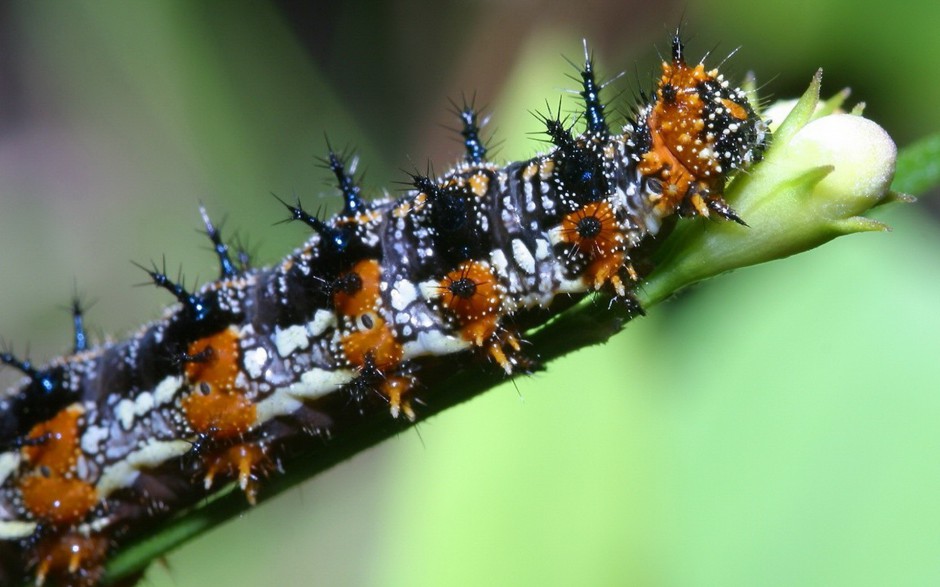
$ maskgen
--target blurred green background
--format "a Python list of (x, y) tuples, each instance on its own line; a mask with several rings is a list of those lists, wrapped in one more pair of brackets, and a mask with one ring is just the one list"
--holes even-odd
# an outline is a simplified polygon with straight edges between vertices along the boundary
[[(716, 279), (636, 321), (608, 345), (577, 352), (538, 376), (518, 379), (383, 444), (176, 551), (146, 575), (149, 586), (260, 585), (940, 585), (940, 307), (940, 233), (927, 200), (878, 213), (896, 231), (848, 237), (805, 255)], [(493, 117), (489, 128), (501, 159), (527, 158), (543, 146), (527, 133), (540, 129), (530, 111), (554, 104), (574, 71), (561, 57), (580, 58), (580, 39), (588, 38), (604, 73), (626, 71), (614, 109), (628, 113), (634, 93), (649, 88), (674, 26), (684, 20), (690, 57), (712, 50), (711, 65), (742, 47), (722, 68), (734, 79), (754, 70), (767, 97), (796, 97), (821, 65), (827, 95), (847, 85), (902, 146), (940, 128), (939, 5), (923, 0), (901, 4), (849, 1), (642, 3), (579, 2), (563, 6), (532, 0), (524, 2), (348, 3), (4, 2), (0, 12), (0, 333), (40, 363), (71, 344), (67, 305), (74, 286), (94, 303), (88, 319), (98, 337), (123, 334), (159, 314), (168, 297), (152, 288), (129, 288), (147, 279), (128, 262), (162, 258), (192, 280), (214, 278), (215, 262), (198, 228), (197, 202), (248, 242), (260, 262), (272, 262), (307, 236), (302, 226), (271, 227), (284, 213), (268, 194), (301, 195), (310, 209), (339, 203), (315, 157), (325, 154), (324, 136), (359, 151), (371, 193), (399, 190), (404, 169), (444, 168), (460, 154), (446, 100), (475, 92)]]

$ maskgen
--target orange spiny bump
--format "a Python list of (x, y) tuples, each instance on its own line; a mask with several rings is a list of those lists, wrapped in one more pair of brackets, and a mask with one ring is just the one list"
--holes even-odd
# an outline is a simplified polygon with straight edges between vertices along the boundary
[(79, 421), (84, 411), (79, 405), (73, 405), (61, 411), (52, 418), (33, 427), (27, 437), (36, 443), (23, 448), (24, 459), (30, 464), (30, 471), (22, 477), (19, 484), (24, 507), (36, 518), (56, 526), (63, 526), (77, 523), (96, 505), (98, 498), (94, 486), (76, 477), (75, 467), (80, 454), (79, 445)]
[(504, 330), (503, 332), (493, 336), (486, 347), (486, 351), (508, 375), (512, 373), (514, 363), (506, 354), (505, 349), (508, 347), (517, 353), (521, 352), (521, 344), (519, 339), (515, 332)]
[(87, 536), (73, 532), (52, 536), (41, 540), (36, 549), (36, 585), (41, 587), (50, 576), (60, 580), (58, 584), (80, 587), (89, 587), (97, 585), (103, 573), (103, 565), (108, 549), (108, 539), (100, 535)]
[(573, 244), (584, 253), (594, 258), (601, 257), (623, 249), (624, 245), (624, 237), (616, 220), (614, 212), (607, 201), (589, 203), (565, 216), (562, 221), (561, 230), (561, 239), (565, 242)]
[(383, 372), (390, 372), (399, 366), (404, 356), (404, 350), (393, 329), (379, 314), (381, 277), (381, 268), (378, 260), (370, 259), (357, 262), (350, 271), (339, 278), (334, 296), (334, 302), (337, 312), (353, 324), (353, 329), (342, 337), (341, 344), (346, 359), (351, 365), (361, 368), (370, 360), (375, 368)]
[(627, 294), (619, 274), (626, 261), (623, 251), (625, 247), (624, 235), (618, 224), (613, 210), (607, 201), (589, 203), (565, 216), (562, 220), (560, 232), (560, 241), (571, 244), (591, 259), (583, 278), (595, 289), (600, 289), (605, 283), (610, 282), (619, 296)]
[(36, 518), (57, 526), (66, 526), (80, 522), (98, 501), (97, 493), (92, 485), (82, 480), (54, 475), (46, 476), (40, 473), (23, 477), (20, 487), (24, 507)]
[(239, 350), (237, 333), (230, 328), (211, 336), (193, 342), (187, 351), (190, 356), (205, 356), (205, 360), (189, 362), (186, 366), (186, 374), (194, 389), (182, 402), (184, 413), (191, 427), (200, 434), (207, 434), (216, 439), (226, 439), (240, 436), (249, 431), (256, 421), (256, 407), (234, 383), (239, 371)]
[(464, 339), (472, 342), (477, 346), (481, 346), (497, 331), (501, 300), (501, 296), (495, 276), (488, 265), (480, 261), (465, 261), (454, 270), (445, 275), (438, 286), (440, 304), (455, 315), (462, 326), (461, 333)]
[(506, 354), (506, 347), (517, 353), (521, 348), (517, 334), (501, 327), (500, 322), (502, 315), (502, 293), (495, 275), (487, 263), (480, 261), (464, 261), (454, 270), (445, 275), (437, 287), (439, 300), (442, 306), (453, 313), (461, 325), (460, 332), (462, 337), (482, 349), (508, 374), (512, 372), (514, 362)]
[(239, 372), (239, 358), (238, 335), (233, 329), (228, 328), (218, 333), (198, 340), (190, 344), (187, 352), (191, 356), (198, 356), (207, 352), (206, 360), (187, 362), (185, 370), (186, 375), (189, 381), (206, 383), (215, 388), (228, 390), (234, 386), (234, 382)]
[(380, 392), (388, 398), (392, 416), (397, 418), (400, 414), (404, 414), (409, 420), (414, 421), (416, 416), (411, 406), (410, 400), (407, 396), (415, 382), (411, 377), (401, 376), (393, 376), (385, 379), (380, 388)]
[(387, 372), (395, 369), (401, 362), (404, 356), (404, 350), (391, 327), (375, 313), (369, 312), (360, 315), (356, 321), (359, 329), (343, 337), (341, 343), (344, 354), (348, 362), (355, 367), (363, 367), (371, 359), (373, 366), (380, 371)]
[(48, 473), (55, 475), (64, 475), (73, 469), (79, 454), (79, 420), (85, 411), (79, 405), (75, 404), (60, 411), (51, 419), (36, 425), (30, 430), (27, 438), (36, 442), (22, 448), (25, 459), (35, 467), (44, 467)]
[(250, 430), (256, 419), (256, 406), (241, 393), (230, 391), (220, 391), (210, 388), (209, 392), (204, 394), (198, 389), (184, 399), (183, 406), (187, 420), (194, 430), (201, 434), (207, 434), (216, 439), (225, 439), (241, 436)]
[(247, 500), (251, 505), (255, 505), (257, 499), (258, 485), (257, 472), (265, 470), (267, 462), (267, 456), (264, 448), (260, 444), (239, 443), (211, 456), (206, 459), (207, 471), (204, 480), (206, 490), (210, 489), (216, 476), (221, 474), (227, 477), (237, 477), (239, 485), (245, 494)]
[(338, 286), (334, 295), (334, 303), (337, 311), (340, 315), (352, 318), (367, 312), (373, 312), (377, 310), (380, 297), (381, 269), (379, 261), (372, 259), (357, 262), (351, 270), (338, 279)]

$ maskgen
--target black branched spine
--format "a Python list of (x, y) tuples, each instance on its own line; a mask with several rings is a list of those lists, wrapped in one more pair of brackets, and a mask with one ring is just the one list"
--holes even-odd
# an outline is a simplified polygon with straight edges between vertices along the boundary
[(352, 159), (347, 173), (347, 158), (335, 152), (328, 142), (328, 157), (324, 162), (335, 176), (344, 201), (344, 205), (341, 214), (346, 217), (352, 217), (367, 211), (367, 205), (361, 194), (361, 189), (355, 179), (356, 158)]
[(606, 136), (610, 133), (604, 114), (604, 106), (600, 99), (600, 92), (603, 86), (597, 83), (594, 72), (594, 64), (585, 40), (584, 46), (585, 58), (585, 64), (581, 72), (582, 89), (580, 93), (585, 103), (585, 116), (588, 133), (598, 136)]
[(204, 206), (200, 205), (199, 210), (201, 216), (205, 227), (205, 233), (209, 238), (213, 245), (213, 249), (217, 256), (220, 266), (220, 277), (224, 279), (236, 276), (239, 272), (231, 258), (228, 245), (223, 242), (219, 232), (210, 219)]

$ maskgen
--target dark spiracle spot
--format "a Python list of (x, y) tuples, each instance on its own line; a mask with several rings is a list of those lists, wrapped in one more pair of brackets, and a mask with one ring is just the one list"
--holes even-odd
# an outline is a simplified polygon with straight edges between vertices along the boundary
[(578, 234), (581, 238), (593, 238), (599, 235), (602, 229), (602, 222), (595, 216), (587, 216), (580, 219), (577, 223), (576, 227)]
[(468, 277), (464, 277), (452, 282), (449, 287), (449, 291), (455, 296), (460, 298), (467, 299), (471, 298), (476, 292), (477, 284)]
[(375, 324), (373, 318), (370, 314), (364, 314), (360, 316), (360, 322), (364, 329), (369, 330), (373, 328)]

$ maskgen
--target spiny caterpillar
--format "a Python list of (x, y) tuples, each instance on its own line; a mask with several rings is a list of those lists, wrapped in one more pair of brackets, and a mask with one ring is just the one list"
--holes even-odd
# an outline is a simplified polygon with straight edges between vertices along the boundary
[(478, 354), (483, 368), (497, 367), (508, 375), (533, 369), (518, 324), (540, 325), (581, 297), (598, 292), (641, 312), (632, 294), (648, 268), (643, 247), (677, 216), (714, 216), (743, 223), (721, 196), (730, 175), (760, 159), (770, 134), (742, 91), (702, 64), (689, 65), (677, 35), (655, 91), (622, 130), (610, 129), (589, 53), (581, 70), (584, 130), (580, 135), (557, 113), (542, 116), (553, 150), (529, 160), (500, 165), (488, 162), (477, 111), (470, 104), (459, 108), (465, 158), (441, 177), (411, 176), (412, 189), (398, 199), (364, 200), (349, 159), (331, 150), (325, 160), (343, 195), (343, 210), (325, 219), (285, 202), (289, 217), (312, 228), (311, 238), (273, 267), (253, 268), (231, 252), (203, 208), (199, 210), (220, 265), (219, 279), (191, 292), (169, 278), (162, 267), (143, 267), (155, 285), (170, 292), (177, 301), (160, 320), (146, 325), (125, 341), (88, 346), (80, 304), (74, 307), (74, 352), (39, 367), (6, 351), (0, 361), (23, 372), (25, 380), (0, 401), (0, 583), (13, 585), (26, 581), (81, 586), (98, 585), (108, 554), (151, 523), (189, 507), (234, 479), (253, 504), (263, 477), (274, 472), (279, 453), (297, 436), (327, 436), (336, 422), (349, 415), (383, 409), (396, 418), (419, 419), (422, 372), (458, 353)]

